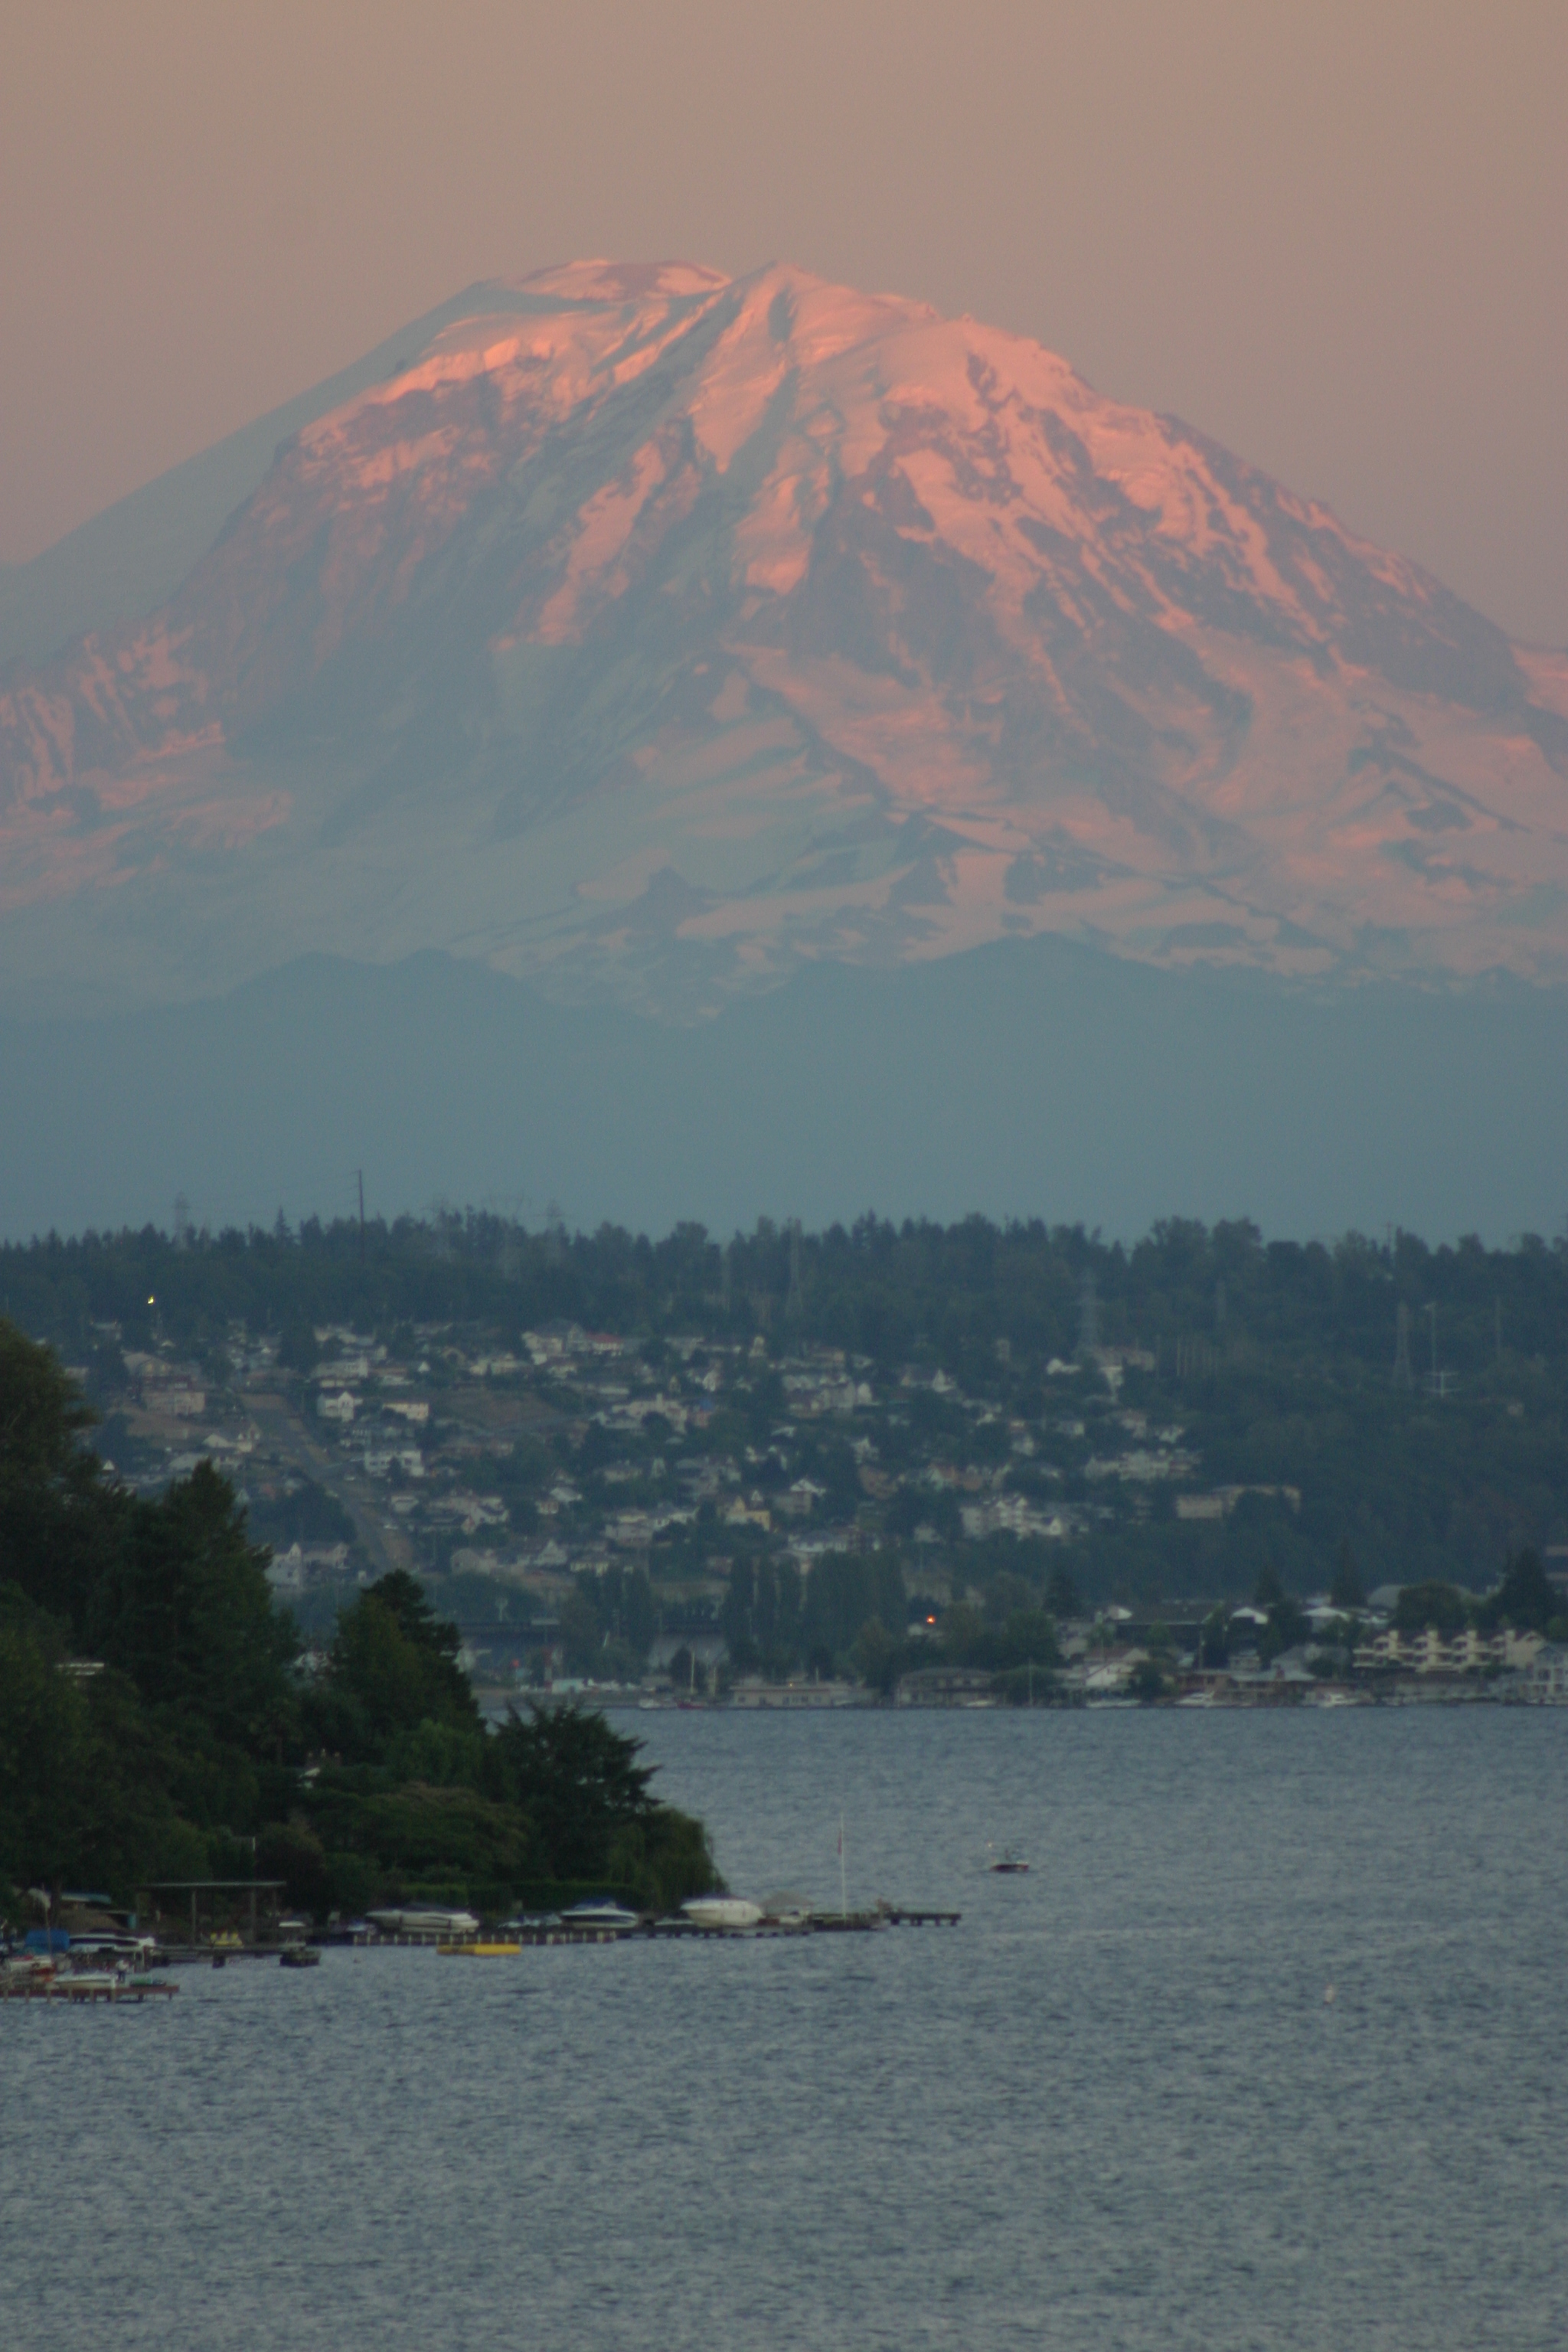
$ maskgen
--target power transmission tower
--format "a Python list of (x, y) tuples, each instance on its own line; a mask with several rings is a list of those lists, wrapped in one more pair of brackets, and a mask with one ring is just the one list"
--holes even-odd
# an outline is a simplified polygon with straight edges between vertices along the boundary
[(1411, 1391), (1415, 1385), (1410, 1356), (1410, 1318), (1408, 1305), (1402, 1301), (1397, 1306), (1396, 1323), (1396, 1347), (1392, 1385), (1397, 1391)]
[(1078, 1348), (1079, 1360), (1087, 1361), (1094, 1360), (1100, 1344), (1100, 1335), (1096, 1286), (1092, 1269), (1085, 1268), (1080, 1282)]
[(1426, 1385), (1430, 1393), (1439, 1399), (1446, 1398), (1455, 1386), (1456, 1375), (1440, 1368), (1437, 1332), (1437, 1307), (1436, 1302), (1430, 1302), (1425, 1310), (1430, 1319), (1431, 1369)]

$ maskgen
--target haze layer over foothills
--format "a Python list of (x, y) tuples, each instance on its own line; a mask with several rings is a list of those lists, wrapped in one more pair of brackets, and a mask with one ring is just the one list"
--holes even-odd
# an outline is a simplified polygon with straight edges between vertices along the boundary
[[(122, 503), (6, 580), (0, 646), (14, 662), (0, 705), (0, 1064), (37, 1108), (8, 1171), (7, 1229), (141, 1219), (183, 1188), (246, 1219), (336, 1203), (305, 1197), (299, 1105), (336, 1099), (374, 1139), (394, 1201), (554, 1192), (584, 1221), (749, 1223), (760, 1208), (848, 1216), (861, 1204), (1113, 1216), (1129, 1235), (1171, 1205), (1307, 1230), (1393, 1218), (1503, 1235), (1558, 1214), (1568, 909), (1568, 656), (1516, 644), (1427, 575), (1177, 421), (1118, 404), (1034, 342), (776, 265), (732, 280), (696, 265), (591, 261), (471, 288), (340, 376)], [(1139, 1121), (1158, 1126), (1178, 1199), (1131, 1189)], [(199, 1057), (221, 1115), (192, 1121), (167, 1072)], [(420, 1142), (421, 1114), (479, 1035), (441, 1121), (442, 1168)], [(636, 1150), (607, 1149), (618, 1100), (635, 1101)], [(892, 1130), (923, 1066), (931, 1114)]]

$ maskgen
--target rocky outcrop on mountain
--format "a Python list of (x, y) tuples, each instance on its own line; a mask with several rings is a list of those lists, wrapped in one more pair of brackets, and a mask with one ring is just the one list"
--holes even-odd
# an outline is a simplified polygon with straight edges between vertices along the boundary
[(888, 296), (868, 297), (778, 266), (733, 281), (693, 266), (585, 263), (481, 289), (381, 380), (296, 431), (168, 602), (12, 678), (0, 704), (0, 979), (13, 1004), (174, 1001), (233, 983), (316, 949), (381, 962), (432, 947), (536, 978), (560, 998), (616, 997), (678, 1018), (786, 977), (804, 959), (891, 964), (1047, 931), (1156, 964), (1245, 964), (1299, 977), (1568, 975), (1568, 656), (1518, 646), (1416, 567), (1376, 548), (1183, 424), (1107, 400), (1040, 346)]

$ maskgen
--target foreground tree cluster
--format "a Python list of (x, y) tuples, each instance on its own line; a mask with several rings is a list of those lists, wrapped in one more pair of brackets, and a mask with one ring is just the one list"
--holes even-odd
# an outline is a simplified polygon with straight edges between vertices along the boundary
[(395, 1573), (366, 1590), (341, 1615), (323, 1671), (303, 1675), (295, 1625), (271, 1601), (265, 1563), (227, 1482), (205, 1464), (153, 1499), (136, 1497), (106, 1477), (85, 1438), (91, 1415), (50, 1352), (0, 1318), (0, 1908), (16, 1909), (25, 1888), (93, 1887), (128, 1902), (162, 1881), (254, 1875), (285, 1880), (289, 1900), (318, 1913), (359, 1910), (376, 1899), (462, 1901), (491, 1911), (600, 1885), (662, 1908), (718, 1883), (701, 1824), (657, 1801), (635, 1745), (591, 1713), (540, 1710), (488, 1728), (457, 1661), (458, 1635), (433, 1615), (416, 1580)]

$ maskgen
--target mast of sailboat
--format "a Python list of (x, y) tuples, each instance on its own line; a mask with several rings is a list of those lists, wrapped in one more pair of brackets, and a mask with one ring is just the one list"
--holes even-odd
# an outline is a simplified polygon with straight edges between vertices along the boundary
[(843, 1815), (841, 1811), (838, 1832), (838, 1853), (841, 1886), (841, 1917), (847, 1918), (846, 1873)]

